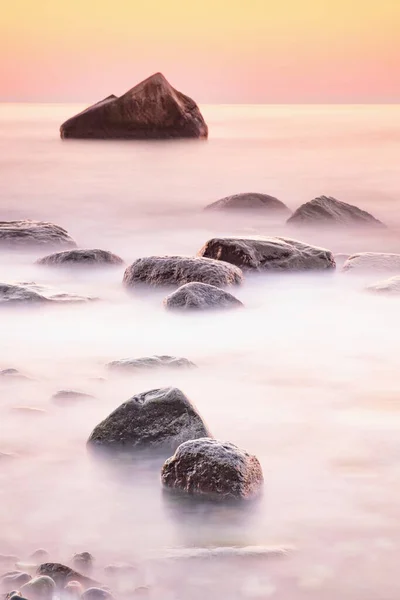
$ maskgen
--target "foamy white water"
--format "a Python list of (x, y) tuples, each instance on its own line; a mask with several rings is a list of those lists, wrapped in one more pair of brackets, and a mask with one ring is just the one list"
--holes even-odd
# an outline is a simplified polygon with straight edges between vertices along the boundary
[[(32, 380), (1, 381), (0, 452), (15, 456), (0, 459), (0, 554), (12, 553), (24, 558), (38, 547), (45, 547), (55, 559), (66, 560), (72, 553), (87, 550), (96, 556), (99, 568), (115, 560), (147, 563), (179, 547), (272, 546), (295, 548), (280, 558), (228, 559), (197, 570), (180, 562), (167, 584), (164, 570), (161, 584), (149, 566), (139, 572), (138, 584), (150, 584), (154, 598), (179, 597), (179, 589), (188, 598), (306, 597), (397, 598), (400, 588), (396, 571), (400, 540), (399, 479), (400, 380), (399, 299), (368, 295), (363, 287), (382, 278), (378, 275), (332, 274), (251, 276), (235, 293), (247, 310), (220, 315), (178, 316), (164, 312), (162, 291), (135, 298), (127, 295), (121, 285), (123, 268), (102, 272), (56, 270), (33, 265), (38, 255), (0, 254), (1, 280), (34, 281), (78, 293), (101, 296), (97, 304), (0, 311), (0, 368), (16, 367)], [(58, 136), (59, 124), (82, 107), (57, 106), (0, 105), (0, 219), (29, 218), (51, 220), (65, 227), (81, 246), (98, 247), (116, 252), (127, 261), (151, 254), (195, 254), (207, 239), (216, 235), (290, 235), (344, 254), (367, 250), (400, 252), (400, 179), (398, 163), (400, 144), (400, 107), (254, 107), (238, 106), (202, 107), (211, 132), (209, 142), (62, 142)], [(249, 512), (219, 507), (199, 514), (190, 507), (171, 505), (161, 494), (157, 469), (128, 469), (125, 473), (88, 459), (85, 442), (95, 424), (135, 393), (166, 385), (178, 386), (192, 399), (216, 437), (229, 440), (259, 456), (265, 474), (265, 493), (259, 504)], [(243, 191), (258, 191), (275, 195), (292, 209), (320, 194), (332, 195), (366, 209), (390, 226), (390, 230), (355, 234), (311, 230), (293, 233), (282, 220), (202, 213), (203, 206), (222, 196)], [(170, 353), (192, 359), (200, 369), (188, 372), (147, 373), (124, 378), (108, 375), (104, 366), (110, 359)], [(69, 387), (93, 394), (96, 399), (70, 407), (59, 407), (49, 401), (53, 392)], [(23, 406), (45, 410), (26, 413), (12, 409)]]

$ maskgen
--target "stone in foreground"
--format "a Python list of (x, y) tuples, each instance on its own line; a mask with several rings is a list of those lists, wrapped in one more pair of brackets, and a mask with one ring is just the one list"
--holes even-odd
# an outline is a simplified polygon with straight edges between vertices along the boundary
[(89, 438), (88, 445), (93, 447), (126, 451), (151, 450), (174, 451), (182, 442), (210, 435), (206, 426), (194, 405), (179, 389), (172, 387), (152, 390), (136, 395), (116, 409), (94, 429)]
[(257, 458), (240, 449), (230, 442), (223, 442), (208, 438), (202, 438), (183, 443), (178, 448), (173, 456), (164, 463), (161, 474), (162, 483), (167, 488), (193, 495), (208, 496), (212, 498), (225, 500), (232, 499), (250, 499), (256, 496), (261, 490), (263, 483), (263, 476), (261, 466)]
[(335, 261), (332, 253), (328, 250), (288, 238), (276, 237), (256, 238), (214, 238), (209, 240), (199, 252), (200, 256), (227, 262), (237, 266), (244, 270), (255, 270), (260, 272), (264, 271), (285, 270), (290, 271), (319, 270), (335, 268)]
[(119, 97), (112, 95), (84, 110), (61, 125), (60, 132), (61, 138), (104, 139), (158, 139), (181, 138), (208, 138), (208, 128), (197, 105), (192, 99), (173, 88), (161, 73), (156, 73), (131, 89), (123, 95)]
[(322, 225), (350, 226), (385, 227), (384, 224), (375, 218), (369, 213), (354, 206), (338, 200), (332, 197), (320, 196), (300, 206), (287, 221), (288, 224), (303, 225), (311, 225), (315, 224)]
[(214, 202), (206, 206), (204, 210), (221, 211), (254, 212), (261, 212), (265, 214), (272, 213), (289, 213), (290, 211), (286, 205), (275, 197), (266, 194), (258, 193), (253, 193), (241, 193), (225, 197)]
[(70, 266), (79, 265), (89, 265), (93, 266), (100, 265), (111, 266), (123, 264), (123, 260), (118, 256), (108, 251), (97, 249), (73, 249), (75, 250), (64, 251), (49, 255), (42, 258), (37, 261), (37, 264), (44, 265), (65, 265)]
[(243, 307), (243, 304), (231, 294), (215, 286), (202, 283), (189, 283), (179, 288), (164, 299), (164, 306), (169, 310), (196, 310), (229, 309)]
[(19, 220), (15, 221), (0, 221), (0, 248), (5, 247), (13, 247), (21, 249), (32, 247), (40, 247), (61, 248), (76, 247), (75, 241), (71, 238), (66, 230), (59, 226), (49, 222), (28, 220)]
[(398, 275), (378, 282), (367, 287), (368, 291), (377, 293), (385, 295), (400, 295), (400, 276)]
[(98, 582), (74, 570), (67, 566), (60, 563), (43, 563), (37, 568), (37, 576), (47, 576), (52, 578), (55, 583), (57, 588), (63, 589), (69, 582), (76, 581), (86, 588), (96, 586)]
[(135, 358), (129, 358), (112, 361), (106, 365), (111, 370), (127, 372), (163, 368), (181, 368), (185, 369), (190, 368), (194, 368), (197, 366), (188, 359), (165, 355), (155, 356)]
[(23, 304), (38, 305), (48, 303), (79, 303), (94, 300), (94, 298), (80, 296), (72, 293), (60, 292), (47, 287), (39, 285), (33, 282), (21, 283), (12, 283), (0, 282), (0, 305), (16, 305)]
[(241, 283), (243, 279), (242, 271), (238, 268), (221, 260), (214, 260), (207, 258), (176, 256), (168, 256), (162, 257), (153, 256), (138, 259), (126, 269), (123, 280), (124, 284), (129, 287), (141, 285), (156, 286), (179, 286), (193, 282), (205, 283), (216, 286), (227, 286)]
[(20, 588), (22, 595), (28, 600), (52, 600), (56, 589), (56, 586), (54, 581), (51, 577), (42, 575), (43, 576), (34, 577), (28, 582)]
[(345, 262), (342, 271), (352, 271), (365, 272), (372, 271), (385, 273), (395, 273), (400, 271), (400, 254), (372, 252), (364, 252), (351, 255)]

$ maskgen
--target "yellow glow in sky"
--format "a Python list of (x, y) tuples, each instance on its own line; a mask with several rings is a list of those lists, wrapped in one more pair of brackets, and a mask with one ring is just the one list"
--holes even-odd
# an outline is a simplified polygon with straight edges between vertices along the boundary
[(51, 101), (91, 101), (112, 93), (119, 94), (155, 71), (162, 71), (174, 86), (203, 102), (397, 102), (400, 97), (400, 0), (152, 0), (12, 0), (2, 7), (0, 23), (0, 100)]

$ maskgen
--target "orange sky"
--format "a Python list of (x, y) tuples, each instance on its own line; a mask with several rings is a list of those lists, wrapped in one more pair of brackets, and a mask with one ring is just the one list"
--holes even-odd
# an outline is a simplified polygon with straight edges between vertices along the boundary
[(172, 84), (200, 102), (273, 102), (400, 102), (400, 0), (10, 0), (2, 5), (0, 16), (0, 101), (94, 101), (111, 93), (120, 94), (153, 72), (162, 71)]

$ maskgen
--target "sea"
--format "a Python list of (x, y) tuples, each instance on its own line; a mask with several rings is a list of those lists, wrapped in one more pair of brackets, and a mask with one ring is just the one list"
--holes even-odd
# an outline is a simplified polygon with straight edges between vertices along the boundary
[[(0, 252), (0, 281), (35, 282), (63, 291), (98, 297), (99, 302), (0, 310), (0, 369), (16, 368), (25, 378), (0, 376), (0, 564), (2, 571), (35, 569), (30, 554), (43, 547), (52, 561), (68, 563), (74, 553), (88, 551), (95, 557), (94, 578), (110, 588), (115, 599), (143, 597), (165, 600), (275, 598), (307, 599), (398, 600), (400, 589), (398, 562), (400, 547), (400, 298), (370, 294), (365, 287), (382, 279), (382, 274), (342, 272), (344, 257), (362, 251), (400, 253), (400, 105), (296, 106), (238, 105), (200, 106), (209, 127), (208, 141), (62, 141), (59, 135), (60, 124), (86, 106), (63, 104), (1, 104), (0, 109), (0, 220), (32, 219), (51, 221), (67, 229), (80, 247), (108, 249), (122, 257), (126, 264), (112, 269), (56, 269), (34, 264), (47, 250)], [(122, 466), (92, 459), (85, 444), (94, 427), (121, 404), (137, 393), (168, 386), (178, 387), (190, 398), (217, 439), (230, 441), (259, 458), (265, 476), (261, 499), (246, 506), (173, 502), (161, 491), (160, 470), (139, 462)], [(233, 292), (245, 305), (244, 310), (190, 315), (171, 314), (164, 309), (162, 288), (137, 296), (127, 293), (121, 282), (125, 267), (138, 258), (153, 255), (195, 255), (212, 236), (286, 236), (324, 247), (339, 255), (336, 272), (250, 276)], [(371, 231), (289, 227), (282, 216), (209, 212), (203, 208), (219, 198), (241, 192), (261, 192), (277, 197), (292, 210), (319, 195), (332, 196), (368, 211), (388, 227)], [(166, 354), (190, 359), (199, 367), (192, 370), (148, 371), (123, 376), (110, 373), (105, 364), (112, 360)], [(65, 388), (81, 391), (94, 397), (62, 406), (53, 402), (52, 395)], [(111, 564), (132, 567), (113, 580), (104, 568)], [(12, 567), (6, 565), (5, 555), (16, 556)]]

